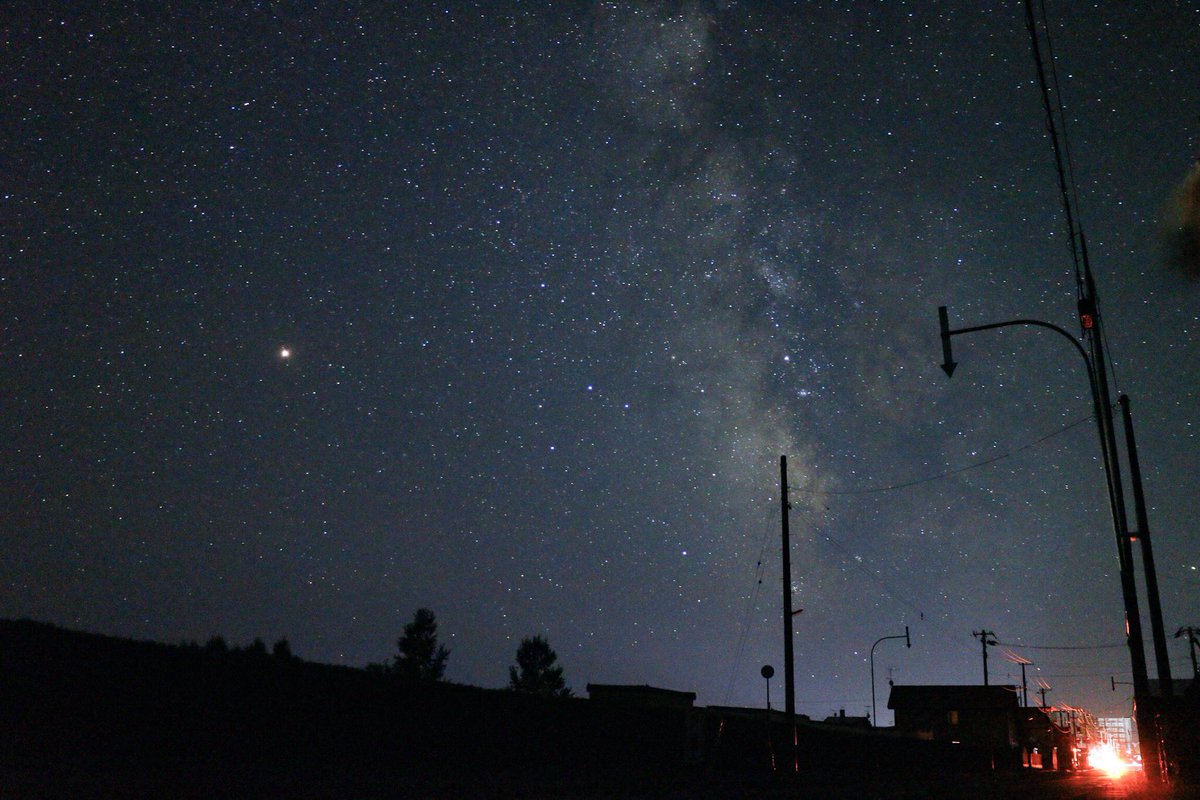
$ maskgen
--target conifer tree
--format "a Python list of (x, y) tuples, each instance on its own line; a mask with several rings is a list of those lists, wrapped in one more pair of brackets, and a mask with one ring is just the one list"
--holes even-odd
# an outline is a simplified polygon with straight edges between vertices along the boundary
[(399, 638), (397, 644), (399, 652), (394, 661), (394, 673), (406, 680), (437, 681), (442, 679), (450, 651), (437, 642), (437, 625), (433, 611), (426, 608), (420, 608), (415, 612), (413, 621), (405, 626), (403, 635)]
[(572, 693), (565, 683), (561, 666), (554, 666), (558, 656), (541, 635), (523, 638), (516, 654), (516, 665), (509, 668), (510, 680), (509, 688), (515, 691), (551, 697), (570, 697)]

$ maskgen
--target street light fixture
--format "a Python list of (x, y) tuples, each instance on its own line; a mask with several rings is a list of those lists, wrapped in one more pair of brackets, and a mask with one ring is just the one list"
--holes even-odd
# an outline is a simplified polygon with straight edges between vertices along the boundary
[(877, 727), (875, 682), (874, 659), (874, 651), (876, 646), (883, 641), (894, 639), (905, 639), (907, 648), (911, 648), (911, 641), (909, 633), (909, 627), (905, 625), (905, 634), (902, 636), (899, 635), (882, 637), (873, 644), (870, 650), (871, 689), (872, 697), (872, 726)]
[[(1103, 337), (1099, 335), (1100, 320), (1096, 310), (1094, 280), (1088, 267), (1085, 247), (1084, 268), (1079, 305), (1080, 322), (1094, 351), (1091, 357), (1077, 338), (1059, 326), (1039, 320), (1019, 319), (955, 329), (950, 328), (947, 306), (938, 307), (943, 357), (942, 369), (951, 377), (957, 365), (953, 359), (951, 340), (953, 336), (1013, 326), (1034, 326), (1054, 331), (1071, 343), (1084, 362), (1098, 428), (1112, 521), (1117, 543), (1125, 616), (1127, 640), (1133, 675), (1135, 701), (1150, 696), (1144, 644), (1133, 566), (1132, 539), (1128, 527), (1103, 350)], [(1140, 739), (1151, 747), (1155, 747), (1154, 725), (1148, 714), (1148, 704), (1137, 702)], [(1158, 666), (1165, 693), (1170, 691), (1169, 663), (1160, 655)], [(1152, 614), (1152, 624), (1156, 631), (1162, 623)], [(1162, 639), (1165, 652), (1165, 637), (1155, 635), (1156, 649)], [(1157, 611), (1157, 597), (1150, 610)], [(1133, 446), (1127, 426), (1127, 441)], [(1140, 501), (1140, 488), (1134, 501)]]

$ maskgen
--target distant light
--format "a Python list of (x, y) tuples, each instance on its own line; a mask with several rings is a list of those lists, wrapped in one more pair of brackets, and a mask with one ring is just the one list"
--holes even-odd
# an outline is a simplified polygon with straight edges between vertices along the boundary
[(280, 349), (279, 354), (281, 358), (286, 359), (290, 358), (291, 354), (291, 350), (285, 347)]
[(1088, 754), (1088, 763), (1090, 767), (1103, 771), (1111, 778), (1116, 779), (1122, 777), (1128, 770), (1128, 766), (1120, 757), (1112, 745), (1107, 743), (1091, 749)]

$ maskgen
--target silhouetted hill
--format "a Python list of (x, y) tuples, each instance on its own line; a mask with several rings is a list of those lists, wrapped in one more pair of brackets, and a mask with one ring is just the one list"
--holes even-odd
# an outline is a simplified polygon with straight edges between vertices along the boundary
[(83, 778), (124, 772), (184, 775), (211, 771), (374, 770), (420, 775), (529, 767), (672, 764), (682, 762), (681, 716), (650, 710), (601, 708), (580, 699), (548, 699), (441, 682), (413, 684), (360, 669), (312, 663), (250, 651), (219, 652), (196, 646), (170, 645), (77, 632), (25, 620), (0, 622), (0, 732), (6, 745), (0, 752), (0, 769), (10, 776), (71, 775)]
[[(990, 782), (992, 797), (1021, 797), (1027, 785), (988, 771), (988, 753), (875, 731), (805, 722), (796, 726), (800, 774), (790, 774), (784, 727), (765, 725), (765, 711), (749, 709), (651, 707), (573, 698), (544, 698), (446, 683), (405, 683), (392, 675), (268, 654), (262, 645), (244, 649), (145, 642), (71, 631), (35, 621), (0, 621), (0, 795), (6, 800), (23, 797), (270, 797), (303, 798), (514, 797), (824, 797), (894, 796), (899, 787), (921, 787), (916, 797), (975, 797), (962, 788)], [(769, 771), (773, 757), (781, 771)]]

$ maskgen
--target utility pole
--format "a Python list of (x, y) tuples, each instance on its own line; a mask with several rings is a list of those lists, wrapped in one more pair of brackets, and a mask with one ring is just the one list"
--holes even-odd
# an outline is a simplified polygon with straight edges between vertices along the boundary
[[(1126, 614), (1127, 645), (1131, 655), (1131, 664), (1136, 700), (1149, 697), (1149, 688), (1141, 620), (1136, 587), (1131, 543), (1115, 436), (1102, 331), (1102, 319), (1097, 308), (1095, 283), (1087, 256), (1086, 240), (1081, 236), (1083, 279), (1078, 307), (1081, 326), (1092, 351), (1092, 364), (1094, 371), (1094, 389), (1103, 451), (1108, 468), (1106, 474), (1109, 484), (1110, 506), (1116, 535), (1123, 597)], [(1143, 713), (1139, 722), (1147, 735), (1138, 736), (1144, 744), (1154, 745), (1154, 737), (1150, 732), (1150, 718)]]
[[(1135, 581), (1132, 548), (1132, 538), (1129, 532), (1118, 457), (1107, 375), (1107, 361), (1104, 354), (1104, 337), (1102, 333), (1102, 319), (1097, 308), (1095, 283), (1087, 256), (1086, 240), (1081, 236), (1083, 274), (1082, 295), (1078, 305), (1082, 329), (1092, 349), (1096, 393), (1099, 399), (1100, 425), (1106, 457), (1110, 467), (1108, 471), (1110, 503), (1116, 529), (1121, 582), (1126, 614), (1127, 644), (1131, 654), (1131, 665), (1135, 690), (1135, 700), (1149, 698), (1149, 687), (1140, 614)], [(1148, 735), (1140, 735), (1142, 744), (1157, 748), (1148, 715), (1139, 710), (1139, 723)]]
[(1033, 663), (1031, 660), (1011, 651), (1007, 651), (1006, 655), (1009, 661), (1020, 665), (1021, 669), (1022, 696), (1022, 707), (1028, 707), (1028, 699), (1026, 673), (1026, 667)]
[(1049, 690), (1048, 687), (1043, 686), (1038, 689), (1041, 697), (1041, 708), (1046, 709), (1046, 692)]
[(1189, 641), (1190, 647), (1189, 647), (1194, 678), (1200, 678), (1200, 669), (1198, 669), (1197, 654), (1197, 650), (1200, 649), (1200, 641), (1198, 637), (1200, 630), (1192, 626), (1182, 627), (1174, 634), (1174, 638), (1181, 638), (1186, 635)]
[[(1069, 174), (1069, 159), (1063, 159), (1067, 141), (1065, 132), (1060, 136), (1043, 60), (1037, 21), (1033, 0), (1025, 0), (1025, 15), (1050, 139), (1052, 144), (1067, 232), (1075, 268), (1079, 321), (1090, 350), (1089, 375), (1101, 441), (1111, 513), (1118, 552), (1125, 616), (1126, 641), (1129, 650), (1134, 686), (1135, 713), (1148, 781), (1152, 784), (1162, 783), (1164, 776), (1160, 737), (1150, 696), (1132, 553), (1132, 537), (1127, 520), (1114, 428), (1099, 302), (1083, 230), (1074, 220), (1072, 197), (1073, 179)], [(1060, 94), (1057, 105), (1060, 119), (1064, 111)], [(1047, 40), (1047, 47), (1053, 68), (1053, 51)], [(1147, 586), (1148, 593), (1156, 593), (1154, 588)]]
[(790, 549), (788, 483), (786, 454), (780, 457), (782, 559), (783, 585), (782, 589), (783, 597), (785, 684), (785, 716), (788, 736), (792, 742), (793, 770), (798, 771), (798, 756), (795, 745), (795, 690), (792, 595)]
[(1129, 463), (1137, 530), (1130, 533), (1130, 540), (1140, 540), (1141, 544), (1149, 613), (1156, 659), (1156, 665), (1162, 692), (1165, 697), (1173, 697), (1174, 690), (1166, 641), (1156, 572), (1138, 454), (1130, 408), (1130, 401), (1127, 395), (1121, 394), (1118, 399), (1123, 418), (1127, 455)]
[[(1104, 350), (1103, 321), (1098, 308), (1096, 287), (1087, 252), (1086, 238), (1079, 232), (1079, 240), (1082, 257), (1083, 277), (1078, 305), (1081, 326), (1092, 352), (1097, 403), (1100, 413), (1100, 426), (1109, 467), (1107, 474), (1109, 482), (1110, 505), (1116, 533), (1123, 600), (1126, 613), (1126, 642), (1130, 653), (1132, 677), (1134, 685), (1134, 709), (1147, 780), (1153, 785), (1162, 784), (1165, 774), (1165, 756), (1162, 738), (1152, 705), (1154, 701), (1150, 693), (1141, 616), (1138, 602), (1132, 544), (1124, 498), (1107, 374), (1107, 361)], [(1154, 594), (1157, 603), (1157, 580), (1152, 586), (1148, 583), (1146, 592)], [(1160, 676), (1164, 667), (1159, 663)]]
[(988, 663), (988, 658), (987, 647), (998, 644), (994, 637), (996, 636), (995, 632), (989, 631), (984, 628), (979, 631), (973, 631), (972, 636), (980, 639), (982, 652), (983, 664), (984, 685), (989, 686)]

